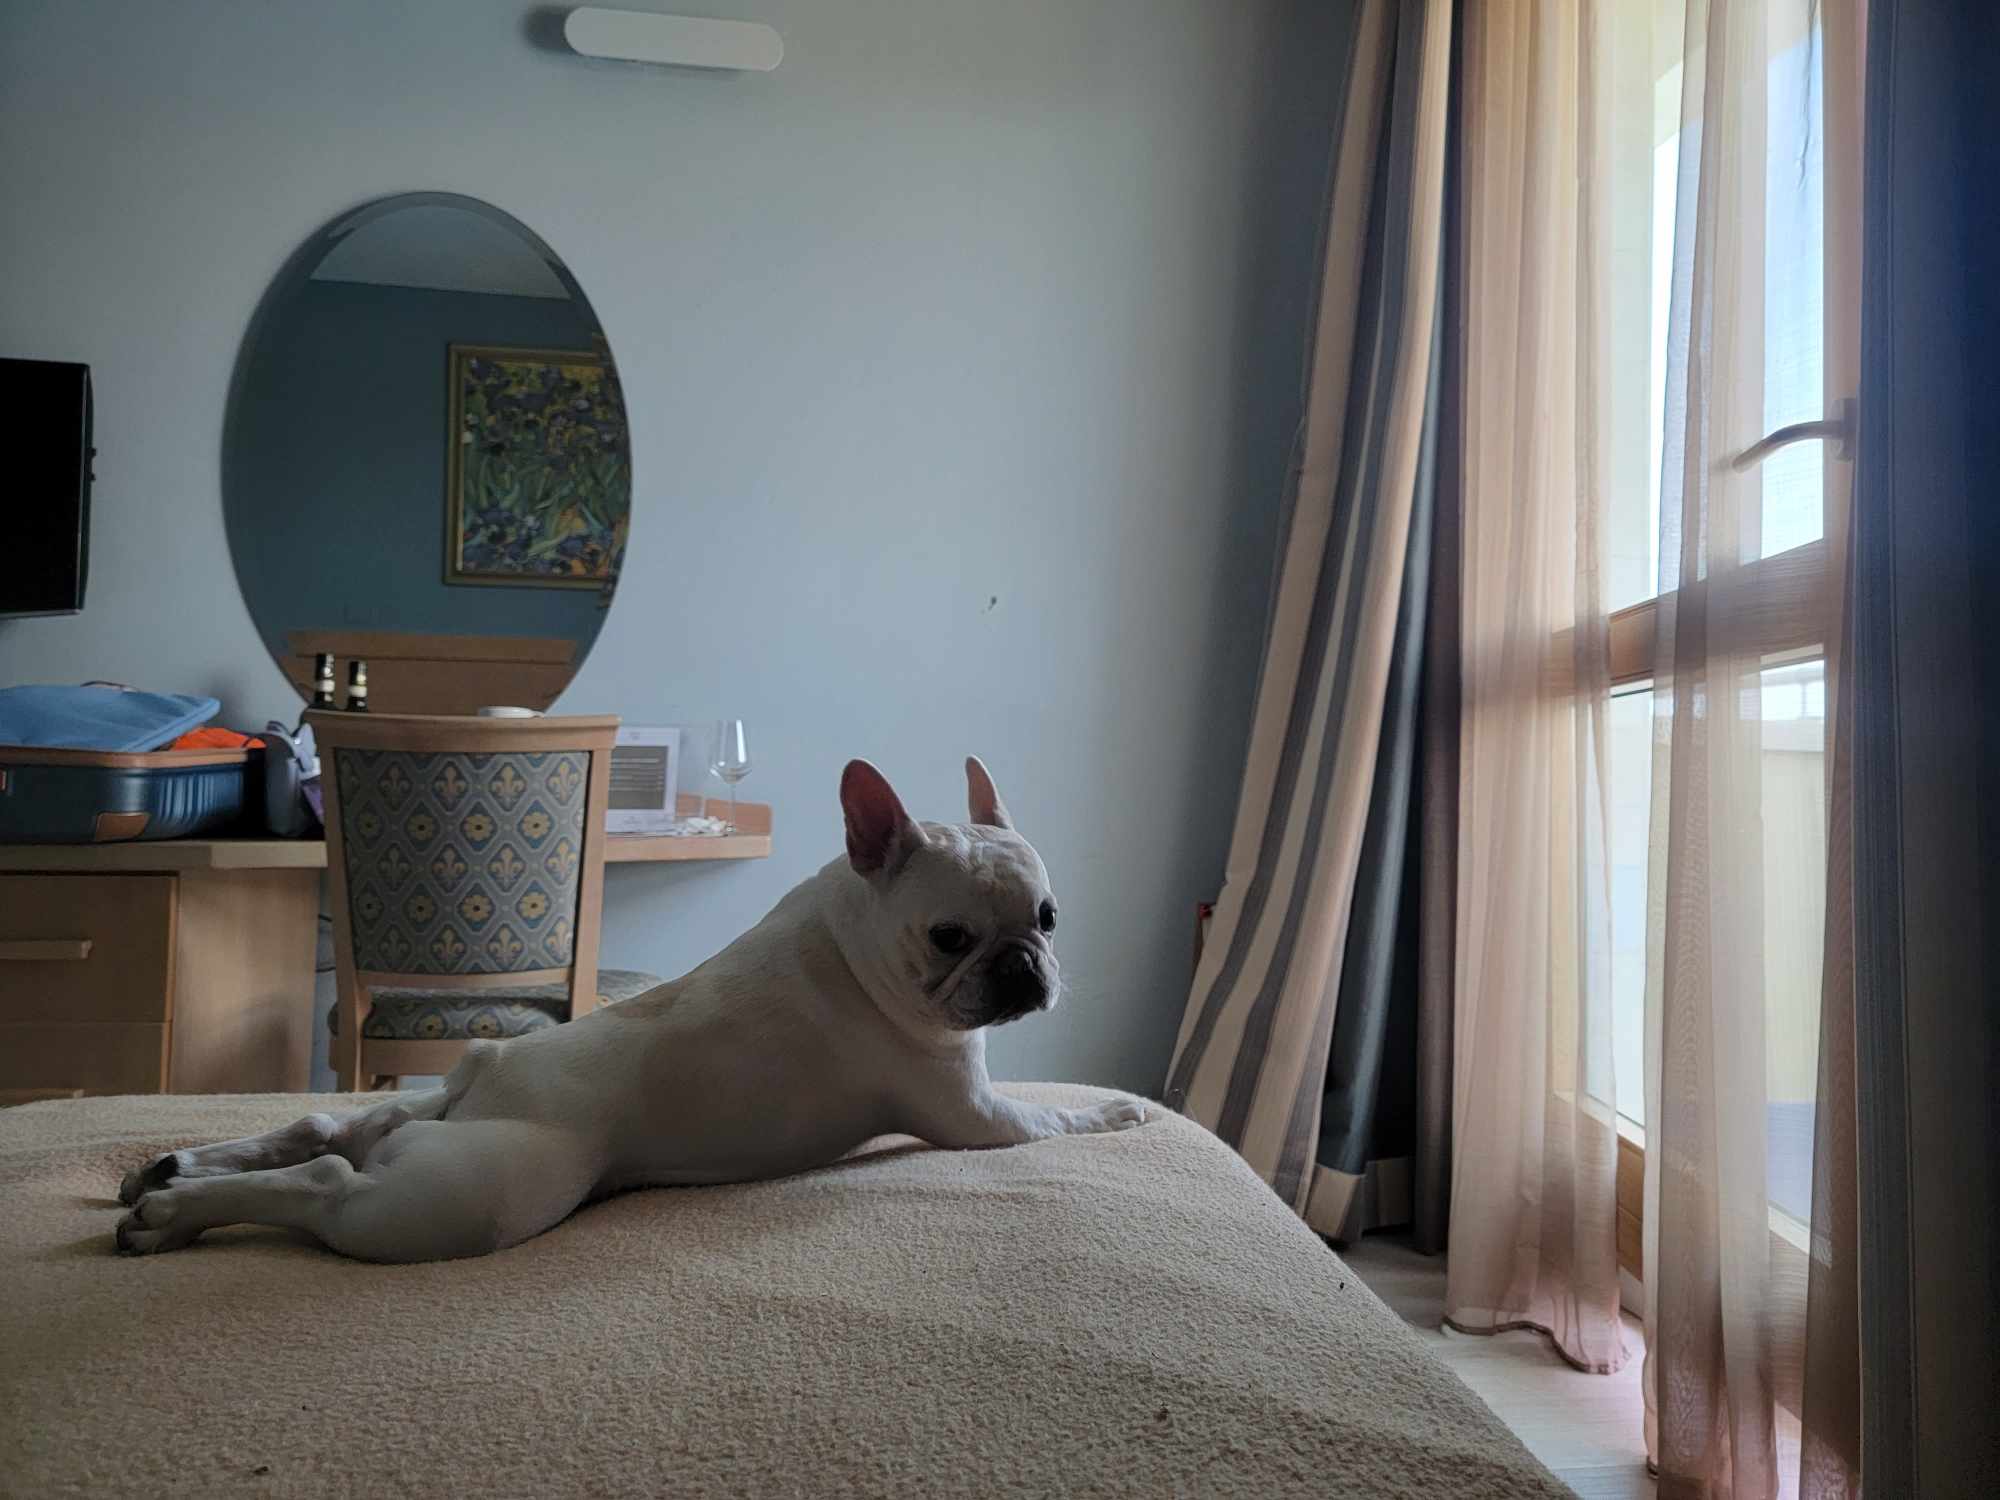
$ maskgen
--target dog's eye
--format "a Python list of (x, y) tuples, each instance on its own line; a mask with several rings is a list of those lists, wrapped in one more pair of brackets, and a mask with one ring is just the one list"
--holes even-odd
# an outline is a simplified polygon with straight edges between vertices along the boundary
[(1044, 901), (1039, 910), (1038, 918), (1040, 930), (1044, 933), (1053, 933), (1056, 927), (1057, 919), (1057, 912), (1052, 902)]
[(929, 931), (930, 942), (942, 953), (955, 954), (964, 950), (971, 941), (971, 933), (964, 927), (954, 923), (945, 923), (932, 926)]

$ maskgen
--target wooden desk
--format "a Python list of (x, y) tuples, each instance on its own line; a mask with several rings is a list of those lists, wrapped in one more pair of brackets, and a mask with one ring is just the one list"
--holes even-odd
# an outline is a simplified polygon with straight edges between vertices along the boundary
[[(309, 1083), (320, 888), (327, 850), (322, 840), (225, 838), (73, 845), (0, 845), (0, 1101), (12, 1092), (171, 1093), (302, 1091)], [(737, 834), (718, 837), (615, 835), (606, 840), (606, 863), (763, 859), (772, 853), (770, 805), (744, 802), (737, 807)], [(727, 803), (683, 795), (681, 815), (726, 815)]]
[(15, 872), (68, 873), (173, 872), (263, 870), (323, 870), (326, 864), (325, 844), (319, 839), (220, 838), (122, 842), (67, 845), (0, 845), (0, 875)]
[(308, 1086), (322, 847), (280, 840), (185, 840), (77, 846), (0, 846), (0, 1089), (79, 1089), (89, 1094), (299, 1091)]

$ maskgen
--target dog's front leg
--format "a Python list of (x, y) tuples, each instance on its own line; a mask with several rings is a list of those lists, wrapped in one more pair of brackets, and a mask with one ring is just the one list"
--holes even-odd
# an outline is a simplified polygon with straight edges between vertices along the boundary
[(1018, 1145), (1058, 1136), (1118, 1131), (1145, 1123), (1150, 1109), (1144, 1100), (1122, 1095), (1079, 1109), (1066, 1109), (1030, 1104), (998, 1093), (988, 1087), (958, 1098), (946, 1106), (935, 1102), (918, 1109), (917, 1135), (935, 1145), (949, 1149), (978, 1149)]

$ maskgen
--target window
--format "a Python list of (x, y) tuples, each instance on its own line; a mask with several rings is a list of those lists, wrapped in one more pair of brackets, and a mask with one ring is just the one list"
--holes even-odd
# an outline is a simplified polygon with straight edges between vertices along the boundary
[[(1613, 1007), (1613, 1076), (1590, 1087), (1607, 1089), (1629, 1143), (1644, 1138), (1648, 896), (1654, 864), (1652, 798), (1656, 759), (1670, 736), (1671, 697), (1656, 690), (1655, 636), (1660, 610), (1662, 469), (1671, 449), (1663, 437), (1678, 420), (1667, 386), (1680, 184), (1694, 179), (1698, 123), (1682, 130), (1681, 68), (1642, 75), (1648, 55), (1627, 59), (1633, 117), (1614, 124), (1622, 255), (1614, 253), (1611, 309), (1615, 366), (1607, 398), (1621, 454), (1607, 499), (1611, 674), (1607, 758)], [(1826, 855), (1826, 518), (1823, 444), (1803, 443), (1779, 449), (1753, 471), (1740, 495), (1756, 498), (1738, 533), (1742, 585), (1753, 601), (1743, 647), (1761, 663), (1756, 700), (1740, 707), (1757, 724), (1764, 860), (1753, 897), (1763, 902), (1769, 1193), (1774, 1229), (1792, 1239), (1809, 1220)], [(1773, 51), (1766, 82), (1762, 313), (1763, 431), (1826, 416), (1824, 162), (1819, 33), (1816, 29)], [(1649, 441), (1630, 441), (1642, 422)]]
[(1648, 920), (1649, 838), (1653, 752), (1653, 686), (1648, 680), (1614, 691), (1609, 710), (1607, 771), (1609, 810), (1607, 841), (1610, 867), (1610, 917), (1612, 950), (1614, 1097), (1619, 1116), (1642, 1134), (1645, 1116), (1644, 1033)]
[(1812, 1170), (1823, 949), (1826, 850), (1825, 665), (1823, 657), (1791, 665), (1766, 667), (1762, 674), (1762, 788), (1764, 872), (1767, 1116), (1767, 1192), (1773, 1208), (1801, 1229), (1811, 1221)]

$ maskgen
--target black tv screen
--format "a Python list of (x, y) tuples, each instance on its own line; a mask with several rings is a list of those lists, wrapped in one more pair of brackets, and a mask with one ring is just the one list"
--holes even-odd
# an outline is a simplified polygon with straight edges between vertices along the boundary
[(87, 576), (92, 444), (92, 397), (88, 365), (0, 358), (0, 411), (5, 411), (15, 438), (13, 474), (1, 479), (10, 565), (0, 572), (0, 616), (76, 613), (83, 608)]

